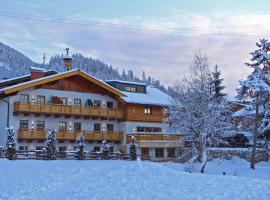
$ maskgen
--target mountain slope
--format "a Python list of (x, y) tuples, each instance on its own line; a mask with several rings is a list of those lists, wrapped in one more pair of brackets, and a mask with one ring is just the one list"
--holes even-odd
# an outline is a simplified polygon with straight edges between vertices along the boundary
[[(63, 55), (58, 55), (51, 57), (48, 64), (44, 65), (34, 62), (29, 58), (16, 50), (0, 42), (0, 79), (9, 78), (20, 76), (24, 75), (29, 73), (29, 69), (31, 66), (38, 67), (44, 67), (48, 69), (54, 69), (60, 72), (65, 70), (63, 60), (62, 61)], [(159, 80), (155, 80), (150, 76), (146, 77), (145, 73), (143, 71), (141, 79), (135, 75), (132, 70), (128, 70), (127, 73), (123, 70), (123, 72), (119, 74), (118, 70), (107, 64), (97, 59), (89, 58), (77, 53), (77, 54), (72, 55), (73, 59), (73, 66), (83, 70), (102, 80), (110, 80), (115, 79), (127, 81), (140, 82), (153, 85), (158, 88), (165, 92), (172, 91), (171, 88), (167, 89), (163, 86)]]

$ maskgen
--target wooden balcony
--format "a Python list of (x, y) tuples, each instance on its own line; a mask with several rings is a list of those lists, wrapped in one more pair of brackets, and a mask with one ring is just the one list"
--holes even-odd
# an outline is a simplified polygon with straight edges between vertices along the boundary
[[(177, 142), (181, 142), (183, 138), (181, 135), (171, 134), (134, 134), (133, 136), (135, 137), (136, 141), (137, 142), (139, 143), (143, 141), (148, 142), (158, 141)], [(127, 135), (127, 143), (130, 143), (132, 135)]]
[[(83, 132), (84, 139), (87, 141), (100, 141), (104, 140), (117, 142), (121, 142), (123, 134), (122, 132), (102, 132), (104, 133), (98, 132), (94, 132), (88, 131), (90, 132)], [(32, 129), (28, 130), (24, 130), (20, 129), (18, 132), (18, 139), (38, 140), (43, 140), (45, 139), (47, 135), (47, 131), (45, 130), (40, 130), (42, 131)], [(78, 136), (80, 133), (81, 132), (67, 131), (60, 131), (56, 133), (56, 136), (57, 140), (70, 140), (75, 141)]]
[(47, 134), (48, 133), (44, 130), (33, 130), (35, 129), (28, 130), (24, 130), (20, 129), (19, 131), (18, 129), (18, 134), (17, 138), (20, 139), (38, 140), (44, 140)]
[(106, 118), (119, 119), (123, 118), (123, 110), (119, 109), (106, 108), (84, 107), (70, 105), (48, 104), (25, 103), (19, 102), (15, 102), (14, 105), (14, 113), (20, 113), (37, 114), (58, 115), (70, 116), (91, 117), (101, 117)]

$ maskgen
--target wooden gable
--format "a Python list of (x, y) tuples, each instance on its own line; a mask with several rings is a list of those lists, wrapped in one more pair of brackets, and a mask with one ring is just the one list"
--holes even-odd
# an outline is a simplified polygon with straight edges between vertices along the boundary
[(76, 76), (69, 77), (55, 81), (51, 82), (38, 86), (38, 88), (56, 90), (71, 91), (78, 92), (93, 93), (100, 94), (104, 94), (111, 95), (111, 92), (108, 91), (96, 84), (78, 75), (74, 75)]

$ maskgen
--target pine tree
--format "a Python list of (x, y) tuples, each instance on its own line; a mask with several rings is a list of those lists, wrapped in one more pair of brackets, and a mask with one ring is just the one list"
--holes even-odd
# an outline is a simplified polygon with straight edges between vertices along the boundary
[(75, 147), (76, 153), (76, 158), (80, 160), (83, 160), (84, 158), (84, 146), (85, 146), (84, 142), (84, 138), (82, 134), (81, 134), (77, 137), (76, 141), (77, 143)]
[(7, 135), (6, 150), (6, 157), (10, 160), (14, 160), (16, 157), (16, 145), (15, 136), (13, 128), (7, 128)]
[(48, 132), (45, 143), (45, 149), (46, 159), (47, 159), (51, 160), (56, 159), (56, 132), (54, 131), (48, 131)]
[(108, 145), (105, 140), (103, 140), (101, 148), (101, 158), (104, 159), (108, 159), (109, 157), (109, 153), (110, 147), (109, 143)]
[(129, 147), (130, 153), (130, 157), (132, 160), (136, 160), (137, 155), (136, 152), (136, 148), (135, 141), (136, 141), (134, 136), (132, 136), (132, 138), (131, 143)]
[(212, 72), (212, 80), (210, 82), (210, 87), (211, 93), (212, 93), (215, 100), (219, 102), (222, 98), (223, 97), (227, 95), (221, 91), (224, 90), (225, 86), (222, 85), (223, 79), (220, 78), (221, 73), (218, 69), (218, 65), (215, 66), (215, 70), (216, 71)]
[(248, 76), (246, 80), (242, 81), (240, 81), (240, 87), (237, 91), (238, 93), (237, 97), (239, 100), (246, 101), (250, 104), (250, 106), (255, 112), (255, 123), (253, 133), (253, 143), (251, 159), (251, 163), (250, 167), (255, 170), (256, 156), (256, 146), (258, 133), (259, 123), (260, 118), (259, 117), (259, 111), (260, 109), (265, 103), (268, 99), (270, 89), (269, 85), (265, 76), (265, 71), (258, 67), (256, 67), (252, 73), (252, 74)]
[(258, 44), (257, 42), (256, 45), (259, 48), (249, 54), (252, 56), (250, 60), (253, 62), (251, 63), (246, 63), (247, 66), (255, 68), (258, 67), (265, 73), (268, 74), (270, 73), (270, 41), (269, 41), (266, 39), (261, 39)]

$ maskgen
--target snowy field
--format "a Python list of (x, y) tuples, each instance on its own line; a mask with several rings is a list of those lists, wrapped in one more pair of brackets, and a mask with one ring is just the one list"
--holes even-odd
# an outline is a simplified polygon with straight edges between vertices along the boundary
[[(258, 199), (262, 200), (270, 198), (270, 180), (266, 180), (269, 176), (270, 168), (269, 163), (263, 163), (258, 165), (258, 172), (251, 173), (248, 169), (248, 163), (243, 164), (243, 160), (237, 159), (220, 163), (220, 161), (209, 162), (206, 169), (206, 173), (219, 174), (226, 170), (227, 175), (214, 175), (180, 172), (187, 166), (173, 163), (165, 163), (161, 164), (146, 161), (142, 162), (138, 161), (52, 161), (37, 161), (33, 160), (21, 161), (9, 161), (1, 158), (0, 163), (0, 199), (24, 200), (36, 200), (43, 199), (54, 200), (58, 199), (65, 200), (74, 200), (78, 199), (97, 200), (141, 200), (145, 199), (154, 200), (186, 200), (199, 199), (203, 200), (207, 199), (238, 200)], [(243, 176), (254, 177), (252, 178), (230, 176), (229, 174)], [(253, 178), (257, 176), (264, 179)], [(244, 166), (238, 166), (240, 164)]]

